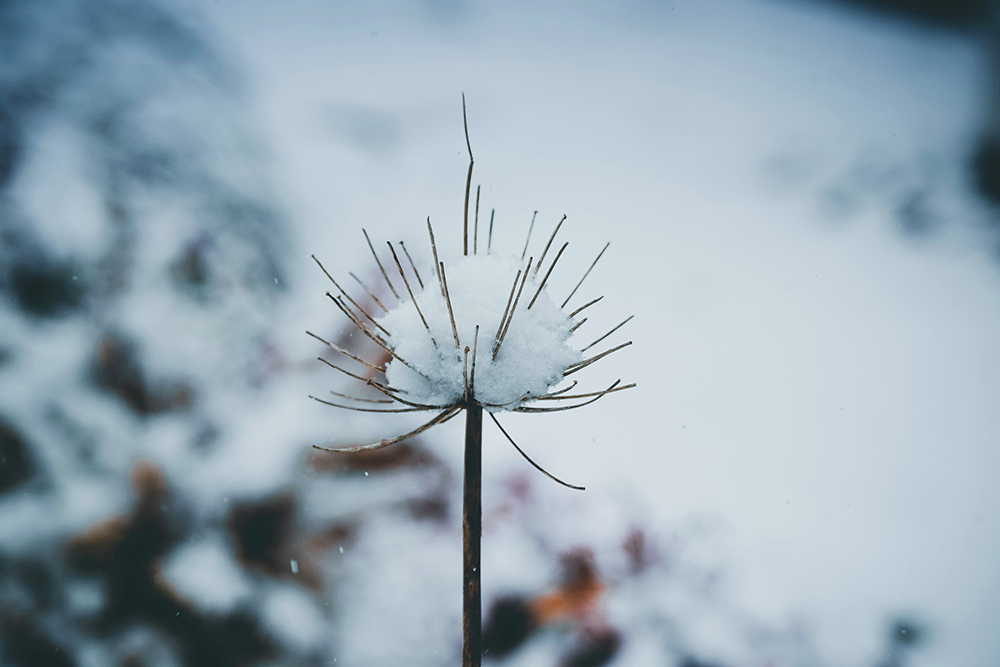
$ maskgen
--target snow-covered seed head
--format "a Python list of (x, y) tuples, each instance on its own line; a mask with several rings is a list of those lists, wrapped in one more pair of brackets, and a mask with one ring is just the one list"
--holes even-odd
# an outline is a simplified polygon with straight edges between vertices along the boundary
[[(408, 399), (419, 403), (443, 407), (464, 402), (477, 403), (489, 411), (512, 410), (531, 398), (543, 395), (563, 380), (567, 368), (582, 356), (568, 344), (574, 321), (553, 303), (543, 288), (530, 309), (524, 294), (538, 291), (538, 282), (517, 260), (488, 253), (463, 257), (439, 274), (447, 277), (447, 299), (437, 284), (430, 284), (403, 300), (377, 321), (392, 333), (393, 350), (411, 365), (394, 360), (387, 365), (386, 378), (389, 384), (405, 393)], [(510, 295), (519, 291), (521, 298), (515, 307), (508, 307)], [(476, 370), (474, 375), (466, 371), (466, 362)], [(454, 314), (456, 338), (450, 325)], [(514, 280), (520, 276), (528, 276), (517, 285)], [(464, 352), (465, 346), (470, 348), (468, 361)]]
[(321, 361), (381, 394), (378, 400), (330, 392), (350, 403), (313, 399), (335, 407), (366, 412), (436, 412), (434, 419), (407, 433), (367, 445), (330, 451), (361, 451), (389, 446), (448, 420), (466, 408), (481, 407), (496, 421), (495, 413), (507, 411), (536, 413), (568, 410), (591, 403), (608, 394), (635, 386), (616, 383), (597, 391), (574, 393), (577, 382), (570, 376), (629, 344), (631, 340), (588, 357), (588, 350), (618, 330), (624, 322), (586, 346), (575, 347), (570, 338), (587, 319), (580, 314), (604, 298), (600, 296), (579, 306), (569, 305), (607, 247), (603, 248), (565, 299), (553, 299), (548, 282), (569, 244), (555, 242), (567, 216), (559, 221), (538, 257), (527, 255), (535, 220), (533, 216), (522, 256), (502, 256), (492, 249), (493, 214), (485, 249), (480, 249), (478, 224), (479, 192), (477, 188), (471, 239), (468, 215), (473, 160), (469, 145), (470, 164), (467, 182), (462, 256), (453, 261), (440, 257), (431, 220), (427, 219), (430, 267), (419, 266), (401, 241), (398, 249), (390, 241), (380, 256), (366, 230), (362, 233), (385, 285), (372, 288), (350, 273), (367, 295), (361, 299), (379, 307), (370, 313), (314, 258), (337, 291), (327, 293), (338, 309), (389, 358), (384, 366), (362, 358), (310, 333), (334, 351), (362, 366), (352, 371), (340, 365), (342, 359)]

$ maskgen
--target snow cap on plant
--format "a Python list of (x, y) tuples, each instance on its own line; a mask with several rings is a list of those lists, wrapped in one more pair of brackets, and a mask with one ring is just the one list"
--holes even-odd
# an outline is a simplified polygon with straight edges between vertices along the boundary
[(315, 446), (325, 451), (353, 452), (377, 449), (395, 444), (453, 418), (468, 407), (485, 410), (509, 440), (530, 463), (550, 477), (517, 446), (495, 418), (498, 412), (544, 413), (580, 408), (608, 394), (636, 386), (618, 381), (600, 390), (576, 392), (576, 373), (630, 344), (631, 340), (588, 356), (589, 351), (629, 321), (630, 317), (593, 342), (577, 350), (570, 342), (573, 332), (587, 320), (579, 315), (604, 297), (599, 297), (577, 307), (569, 304), (609, 245), (605, 245), (567, 297), (554, 300), (546, 285), (569, 244), (555, 241), (567, 217), (558, 222), (539, 256), (526, 256), (535, 220), (533, 216), (521, 256), (502, 256), (492, 249), (492, 215), (485, 249), (480, 245), (478, 224), (479, 190), (477, 186), (475, 214), (470, 238), (469, 203), (473, 162), (466, 125), (470, 162), (466, 186), (462, 257), (447, 263), (439, 255), (431, 220), (427, 218), (428, 249), (434, 264), (422, 274), (401, 240), (397, 245), (387, 241), (380, 257), (366, 230), (362, 232), (390, 296), (385, 302), (352, 273), (375, 307), (367, 310), (312, 256), (336, 289), (326, 294), (341, 312), (390, 359), (382, 366), (357, 356), (307, 331), (333, 350), (385, 378), (364, 377), (322, 357), (323, 363), (371, 387), (383, 396), (378, 401), (331, 392), (340, 401), (310, 397), (329, 406), (364, 412), (433, 412), (435, 417), (411, 431), (367, 445), (338, 449)]

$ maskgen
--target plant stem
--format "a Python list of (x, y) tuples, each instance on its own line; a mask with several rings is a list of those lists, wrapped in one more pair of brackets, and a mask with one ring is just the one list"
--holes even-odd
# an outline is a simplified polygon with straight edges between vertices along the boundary
[(466, 427), (463, 506), (463, 593), (463, 667), (480, 667), (482, 654), (481, 587), (481, 566), (482, 505), (481, 492), (482, 468), (482, 406), (471, 405), (466, 408)]

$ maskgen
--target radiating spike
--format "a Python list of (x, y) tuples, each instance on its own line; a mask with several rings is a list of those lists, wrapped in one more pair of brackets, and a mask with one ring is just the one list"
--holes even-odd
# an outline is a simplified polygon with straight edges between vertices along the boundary
[(497, 332), (494, 338), (494, 346), (496, 346), (499, 342), (502, 331), (507, 319), (511, 304), (521, 276), (522, 270), (519, 269), (515, 277), (505, 310), (499, 324)]
[(404, 252), (410, 264), (414, 274), (417, 279), (421, 289), (424, 289), (424, 285), (418, 271), (412, 258), (408, 252), (403, 241), (399, 241), (399, 244)]
[[(571, 319), (588, 307), (595, 304), (604, 298), (603, 295), (593, 300), (578, 308), (567, 316)], [(565, 303), (561, 306), (564, 307)]]
[(352, 378), (367, 384), (369, 383), (370, 378), (366, 378), (353, 373), (344, 369), (321, 357), (317, 357), (317, 359), (329, 367), (342, 373)]
[(429, 215), (427, 221), (428, 230), (431, 244), (434, 262), (434, 271), (438, 278), (440, 288), (442, 297), (443, 299), (445, 296), (445, 290), (439, 269), (438, 270), (439, 263), (435, 240)]
[(539, 261), (536, 265), (535, 272), (536, 276), (538, 271), (543, 263), (549, 249), (563, 223), (567, 217), (565, 214), (555, 228), (543, 251)]
[(326, 270), (316, 257), (313, 255), (312, 257), (342, 295), (347, 298), (354, 307), (359, 311), (373, 324), (387, 335), (391, 337), (391, 334), (383, 327), (362, 307), (338, 284)]
[[(539, 296), (552, 272), (561, 256), (568, 245), (566, 241), (560, 249), (540, 284), (536, 293), (529, 304), (527, 309), (530, 310)], [(537, 274), (538, 266), (536, 266), (536, 276)]]
[[(523, 406), (513, 409), (517, 412), (530, 413), (543, 413), (564, 411), (583, 407), (592, 403), (598, 400), (608, 393), (612, 392), (606, 391), (582, 403), (570, 406), (565, 406), (550, 408), (536, 408)], [(618, 380), (608, 388), (613, 389), (622, 381)]]
[(386, 368), (375, 365), (349, 352), (309, 331), (306, 331), (306, 334), (325, 344), (332, 349), (353, 359), (373, 370), (384, 373)]
[(478, 226), (478, 216), (480, 197), (480, 190), (481, 186), (477, 184), (477, 190), (475, 206), (474, 226), (473, 243), (473, 255), (477, 254)]
[(470, 394), (468, 359), (470, 350), (470, 346), (465, 346), (463, 358), (463, 391), (465, 400), (469, 400)]
[(382, 337), (370, 330), (357, 316), (353, 314), (343, 301), (341, 297), (335, 297), (329, 292), (325, 293), (356, 327), (371, 338), (378, 344), (385, 349), (389, 349), (388, 344)]
[(530, 458), (516, 443), (501, 425), (495, 416), (492, 412), (487, 412), (493, 421), (508, 440), (514, 447), (532, 466), (554, 481), (566, 487), (576, 490), (585, 490), (585, 487), (570, 484), (559, 479), (544, 469)]
[(436, 405), (424, 404), (412, 402), (402, 398), (400, 394), (405, 393), (401, 390), (381, 385), (369, 379), (366, 384), (367, 384), (384, 395), (390, 398), (394, 401), (409, 406), (430, 409), (443, 409), (450, 406), (444, 405)]
[(472, 350), (472, 359), (469, 383), (469, 397), (474, 398), (474, 383), (475, 377), (476, 361), (478, 342), (479, 325), (476, 325)]
[(366, 230), (362, 229), (363, 233), (375, 260), (385, 280), (391, 291), (398, 301), (400, 297), (398, 293), (395, 289), (388, 276), (376, 253)]
[(561, 395), (549, 394), (544, 396), (540, 396), (537, 400), (566, 400), (586, 398), (617, 392), (632, 388), (633, 388), (637, 385), (633, 383), (628, 385), (619, 386), (601, 391), (572, 395)]
[(423, 324), (429, 335), (431, 341), (436, 349), (438, 346), (434, 337), (413, 293), (410, 285), (406, 277), (402, 266), (397, 254), (394, 249), (391, 243), (387, 242), (391, 253), (398, 270), (413, 304)]
[(457, 350), (461, 347), (458, 334), (451, 301), (447, 283), (446, 274), (443, 261), (439, 266), (440, 274), (442, 278), (444, 293), (449, 314), (455, 342)]
[(631, 345), (633, 341), (629, 341), (616, 347), (606, 351), (589, 359), (574, 364), (563, 373), (564, 377), (570, 374), (578, 371), (612, 353)]
[(349, 271), (349, 274), (354, 280), (358, 282), (361, 287), (366, 291), (376, 304), (380, 306), (384, 312), (388, 312), (389, 309), (382, 303), (371, 289), (357, 276), (353, 273)]
[(570, 333), (573, 333), (589, 320), (589, 318), (583, 318), (581, 321), (576, 324), (570, 329)]
[(403, 390), (379, 383), (371, 379), (366, 379), (365, 383), (375, 390), (396, 402), (413, 407), (441, 409), (449, 407), (446, 405), (435, 405), (412, 402), (402, 398), (402, 394), (408, 393)]
[(613, 328), (608, 332), (590, 344), (580, 350), (583, 352), (604, 340), (605, 339), (623, 326), (632, 319), (633, 319), (634, 315), (627, 318), (622, 322)]
[(475, 402), (482, 407), (487, 408), (501, 409), (505, 410), (510, 408), (510, 407), (527, 400), (531, 400), (531, 396), (530, 392), (526, 392), (519, 397), (519, 398), (507, 403), (498, 404), (479, 402), (480, 401)]
[(566, 305), (576, 292), (609, 246), (611, 242), (608, 242), (592, 263), (570, 294), (560, 307), (564, 309)]
[[(510, 409), (510, 407), (523, 402), (535, 400), (541, 397), (537, 396), (532, 396), (530, 391), (524, 393), (518, 398), (511, 402), (499, 404), (487, 403), (476, 401), (476, 403), (482, 407), (487, 408), (506, 410)], [(575, 380), (570, 387), (559, 391), (568, 391), (578, 383)], [(555, 394), (546, 394), (550, 396)]]
[(528, 232), (524, 248), (521, 257), (521, 261), (523, 261), (528, 247), (538, 211), (536, 210), (533, 214), (530, 226)]
[(329, 393), (336, 396), (346, 399), (360, 402), (382, 404), (392, 404), (394, 401), (387, 399), (369, 399), (351, 396), (330, 390)]
[(342, 448), (330, 448), (317, 445), (313, 445), (314, 448), (329, 452), (354, 453), (354, 452), (371, 451), (387, 447), (419, 434), (438, 424), (443, 423), (453, 417), (461, 411), (458, 407), (453, 409), (444, 411), (423, 425), (415, 429), (394, 438), (384, 439), (376, 443), (352, 447)]
[(471, 149), (471, 145), (469, 138), (464, 93), (463, 94), (463, 121), (470, 160), (467, 177), (465, 194), (464, 215), (463, 242), (463, 255), (468, 256), (468, 218), (469, 206), (471, 183), (473, 171), (474, 160)]
[(533, 257), (529, 259), (526, 269), (522, 276), (521, 283), (511, 309), (506, 323), (497, 343), (493, 353), (493, 360), (495, 361), (501, 346), (515, 314), (518, 302), (525, 286), (533, 259)]
[(488, 245), (487, 252), (490, 253), (491, 249), (493, 230), (494, 217), (495, 213), (495, 209), (492, 209), (491, 212), (489, 229), (488, 236)]
[(395, 408), (391, 409), (387, 408), (366, 408), (344, 405), (323, 400), (311, 395), (308, 397), (325, 405), (358, 412), (373, 413), (399, 413), (423, 411), (427, 411), (435, 408)]
[(428, 380), (430, 378), (396, 353), (394, 349), (387, 344), (383, 339), (363, 325), (363, 323), (352, 314), (342, 302), (335, 298), (328, 292), (327, 294), (342, 311), (355, 325), (362, 332), (393, 357), (412, 370)]
[(578, 381), (573, 381), (570, 386), (560, 390), (546, 394), (542, 396), (538, 396), (537, 399), (540, 400), (545, 398), (554, 397), (565, 393), (571, 390), (577, 386)]

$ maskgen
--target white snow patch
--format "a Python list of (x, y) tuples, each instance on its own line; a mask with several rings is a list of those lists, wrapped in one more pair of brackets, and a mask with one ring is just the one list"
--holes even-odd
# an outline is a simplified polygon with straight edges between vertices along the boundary
[(351, 557), (344, 560), (339, 576), (339, 602), (336, 622), (341, 660), (346, 664), (418, 667), (458, 663), (461, 649), (461, 534), (455, 529), (429, 537), (425, 528), (401, 516), (381, 516), (371, 522), (352, 550)]
[(27, 160), (14, 185), (14, 197), (19, 200), (35, 229), (44, 239), (47, 246), (54, 249), (61, 256), (83, 256), (94, 258), (104, 251), (112, 238), (105, 220), (105, 206), (97, 188), (91, 163), (93, 159), (85, 138), (75, 129), (56, 122), (38, 133), (32, 156)]
[(296, 586), (283, 585), (274, 588), (268, 595), (263, 606), (263, 618), (267, 627), (285, 644), (305, 652), (319, 648), (328, 631), (328, 625), (313, 599), (307, 592)]
[(250, 594), (251, 588), (248, 578), (230, 554), (230, 549), (222, 540), (213, 537), (184, 545), (172, 553), (164, 563), (163, 572), (168, 581), (185, 598), (191, 601), (200, 609), (216, 613), (223, 613), (232, 609)]
[(105, 603), (105, 593), (101, 582), (95, 578), (86, 579), (76, 579), (68, 583), (65, 589), (65, 604), (70, 613), (78, 615), (97, 615)]
[[(464, 347), (475, 348), (474, 398), (489, 409), (512, 409), (521, 403), (526, 395), (539, 396), (561, 381), (567, 366), (580, 359), (580, 354), (568, 345), (573, 321), (551, 301), (545, 289), (534, 299), (545, 272), (536, 272), (533, 263), (522, 291), (520, 279), (517, 286), (520, 297), (497, 356), (493, 360), (494, 342), (519, 270), (523, 271), (527, 263), (491, 254), (465, 256), (451, 266), (446, 265), (445, 272), (460, 346), (457, 350), (447, 303), (434, 276), (415, 295), (420, 314), (408, 297), (378, 321), (390, 334), (389, 343), (409, 367), (394, 359), (387, 367), (386, 377), (392, 386), (406, 392), (407, 401), (444, 406), (460, 401), (464, 394), (466, 373), (471, 376), (473, 356), (470, 350), (467, 368)], [(474, 344), (478, 325), (478, 345)]]

